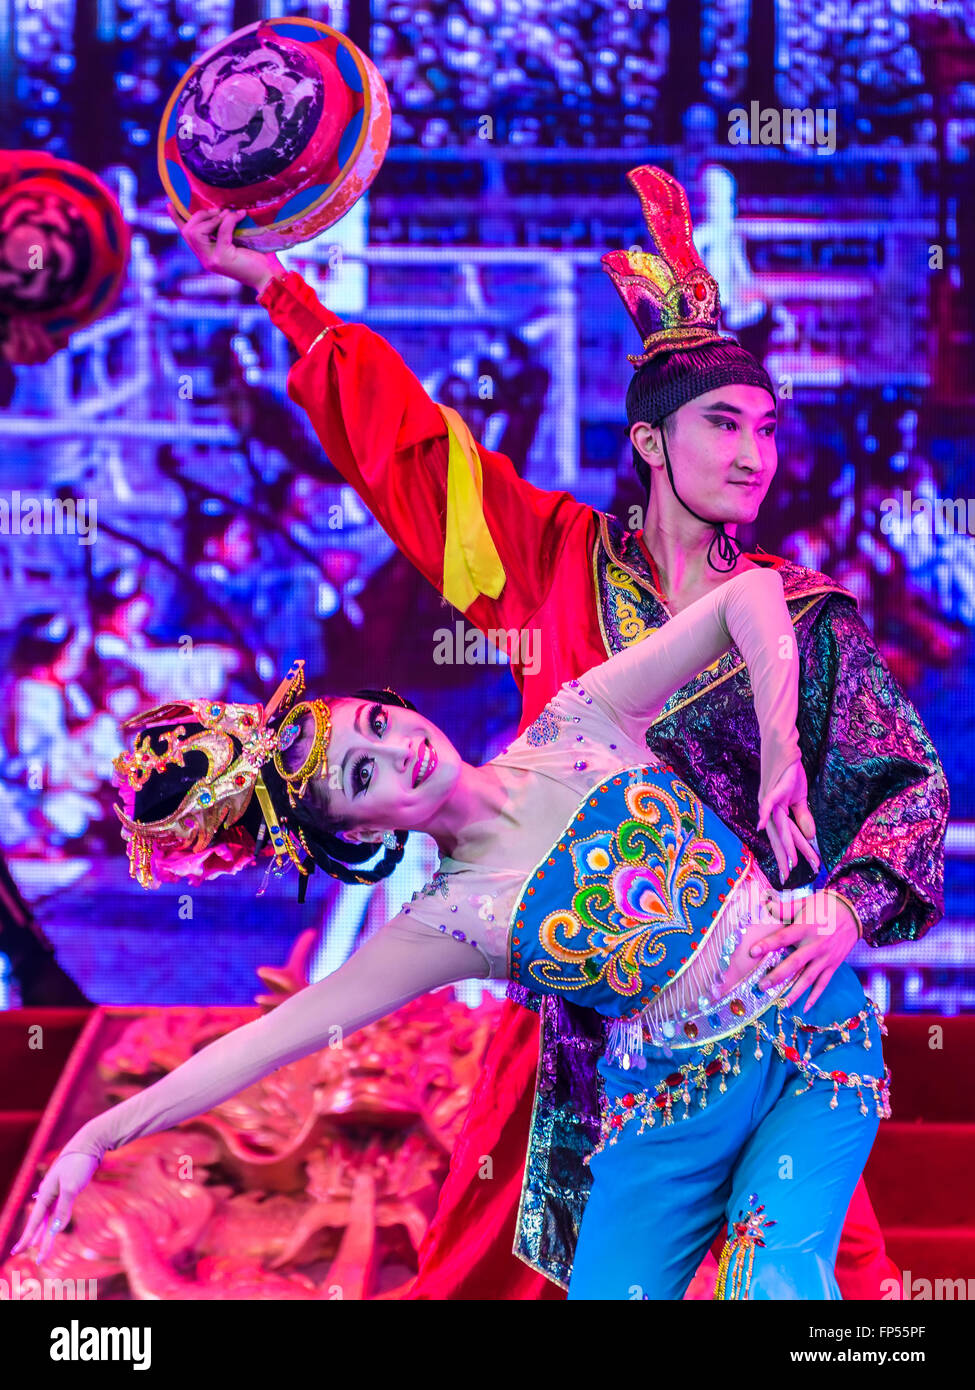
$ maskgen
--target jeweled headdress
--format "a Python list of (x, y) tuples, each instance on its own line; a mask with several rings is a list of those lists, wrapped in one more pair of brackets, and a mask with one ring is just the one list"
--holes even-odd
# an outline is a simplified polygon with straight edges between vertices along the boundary
[(707, 270), (694, 245), (687, 193), (677, 180), (657, 166), (644, 166), (628, 171), (627, 177), (641, 200), (650, 240), (650, 251), (618, 250), (604, 254), (600, 260), (620, 295), (642, 338), (643, 354), (627, 356), (636, 368), (662, 352), (722, 341), (737, 341), (718, 332), (720, 300), (718, 283)]
[[(130, 872), (144, 887), (156, 886), (158, 881), (235, 871), (254, 861), (265, 832), (278, 870), (292, 862), (306, 879), (314, 864), (300, 827), (295, 832), (281, 824), (264, 781), (263, 770), (270, 762), (285, 785), (292, 807), (303, 796), (311, 778), (327, 774), (326, 752), (331, 730), (331, 712), (323, 700), (296, 703), (304, 688), (303, 661), (296, 662), (267, 705), (197, 700), (161, 704), (130, 719), (121, 726), (128, 732), (143, 732), (131, 751), (115, 758), (113, 783), (121, 790), (125, 810), (114, 807), (128, 835)], [(152, 822), (134, 818), (135, 796), (151, 776), (173, 765), (183, 767), (190, 751), (204, 754), (208, 771), (194, 782), (172, 813)], [(306, 709), (314, 716), (315, 736), (301, 767), (287, 772), (281, 755), (301, 733), (300, 717)], [(264, 822), (256, 842), (239, 824), (256, 794)], [(202, 725), (202, 730), (184, 738), (189, 723)], [(160, 752), (146, 730), (158, 730), (156, 742), (166, 745)]]

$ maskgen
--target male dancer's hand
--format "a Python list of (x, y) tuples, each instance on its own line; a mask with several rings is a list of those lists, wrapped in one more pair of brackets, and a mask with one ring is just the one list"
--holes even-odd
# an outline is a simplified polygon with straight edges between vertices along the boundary
[(243, 209), (201, 210), (184, 219), (180, 217), (171, 203), (167, 203), (167, 212), (204, 268), (226, 276), (260, 292), (272, 277), (285, 274), (285, 269), (273, 253), (261, 252), (237, 245), (232, 240), (237, 222), (247, 214)]
[(860, 938), (856, 917), (846, 903), (828, 888), (792, 901), (772, 898), (767, 905), (768, 910), (787, 924), (768, 935), (751, 949), (751, 956), (759, 957), (782, 947), (795, 946), (779, 964), (762, 979), (760, 986), (765, 991), (776, 988), (799, 968), (799, 974), (783, 1002), (792, 1005), (812, 986), (805, 1008), (809, 1009), (823, 993), (836, 969)]

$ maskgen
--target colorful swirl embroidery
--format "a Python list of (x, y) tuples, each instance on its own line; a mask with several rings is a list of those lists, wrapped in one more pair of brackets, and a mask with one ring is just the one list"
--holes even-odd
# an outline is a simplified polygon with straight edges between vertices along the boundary
[(711, 889), (708, 877), (724, 872), (726, 859), (717, 842), (705, 833), (703, 804), (676, 778), (669, 790), (643, 783), (625, 788), (625, 804), (630, 816), (612, 830), (603, 829), (570, 842), (575, 887), (570, 905), (548, 913), (539, 924), (538, 939), (548, 958), (529, 962), (529, 976), (551, 989), (582, 989), (602, 981), (623, 999), (646, 994), (645, 973), (660, 966), (677, 937), (689, 938), (695, 929), (689, 913), (707, 902)]

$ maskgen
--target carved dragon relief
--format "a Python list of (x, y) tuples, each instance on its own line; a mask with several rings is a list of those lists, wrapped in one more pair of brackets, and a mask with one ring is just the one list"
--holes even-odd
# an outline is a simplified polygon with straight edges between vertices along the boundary
[[(427, 1228), (502, 1004), (487, 996), (475, 1011), (443, 991), (418, 999), (343, 1041), (280, 1069), (204, 1115), (107, 1153), (94, 1178), (76, 1199), (69, 1227), (56, 1242), (42, 1270), (46, 1278), (97, 1280), (99, 1299), (393, 1299), (403, 1296), (416, 1271), (416, 1254)], [(182, 1007), (150, 1013), (130, 1023), (116, 1045), (103, 1051), (97, 1062), (107, 1102), (131, 1095), (252, 1014)], [(258, 974), (270, 992), (256, 998), (266, 1010), (307, 984), (307, 963), (317, 933), (312, 929), (298, 939), (285, 968), (260, 967)], [(23, 1253), (3, 1263), (3, 1278), (19, 1267), (22, 1281), (39, 1273)]]

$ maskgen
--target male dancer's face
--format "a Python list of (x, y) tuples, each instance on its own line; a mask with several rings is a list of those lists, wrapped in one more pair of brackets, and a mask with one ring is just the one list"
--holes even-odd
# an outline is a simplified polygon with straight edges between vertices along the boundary
[[(703, 516), (729, 524), (744, 524), (754, 521), (777, 469), (775, 403), (765, 389), (752, 385), (736, 384), (717, 388), (684, 404), (668, 418), (667, 444), (676, 490), (689, 508)], [(637, 422), (630, 431), (631, 440), (654, 471), (653, 493), (674, 500), (667, 479), (660, 429)]]

